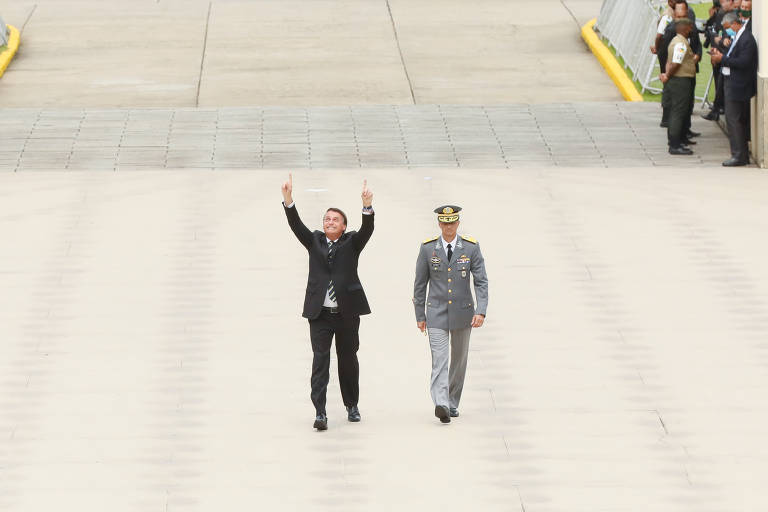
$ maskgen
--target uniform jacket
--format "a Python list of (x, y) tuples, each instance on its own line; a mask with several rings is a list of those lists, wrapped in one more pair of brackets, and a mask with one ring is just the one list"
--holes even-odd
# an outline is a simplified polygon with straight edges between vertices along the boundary
[[(416, 264), (413, 301), (417, 321), (426, 321), (428, 327), (452, 330), (471, 327), (472, 317), (476, 314), (486, 315), (488, 300), (488, 282), (482, 254), (476, 241), (470, 237), (458, 237), (451, 260), (446, 262), (447, 256), (440, 237), (426, 240), (420, 248)], [(470, 273), (473, 281), (477, 303), (473, 301), (470, 285)]]
[(362, 214), (362, 225), (359, 231), (345, 232), (337, 241), (333, 265), (328, 263), (328, 248), (325, 233), (321, 231), (310, 231), (301, 220), (295, 204), (290, 208), (284, 208), (290, 228), (304, 247), (308, 250), (309, 260), (309, 271), (302, 316), (309, 319), (316, 319), (321, 312), (330, 280), (333, 279), (335, 292), (340, 314), (347, 319), (370, 313), (370, 308), (357, 272), (359, 255), (372, 235), (374, 228), (374, 214)]
[(724, 76), (726, 101), (747, 101), (756, 94), (756, 89), (758, 57), (758, 51), (755, 39), (751, 32), (744, 30), (739, 38), (733, 45), (730, 55), (724, 55), (721, 62), (721, 66), (730, 68), (730, 76)]
[[(677, 35), (674, 21), (667, 26), (663, 35), (660, 47), (657, 50), (657, 56), (659, 63), (661, 72), (665, 72), (668, 58), (668, 47), (673, 38)], [(696, 18), (694, 12), (691, 8), (688, 13), (688, 17), (693, 21), (693, 27), (688, 39), (692, 52), (700, 57), (703, 53), (702, 45), (700, 39), (698, 30), (695, 22)], [(700, 64), (696, 63), (696, 71), (698, 74)]]

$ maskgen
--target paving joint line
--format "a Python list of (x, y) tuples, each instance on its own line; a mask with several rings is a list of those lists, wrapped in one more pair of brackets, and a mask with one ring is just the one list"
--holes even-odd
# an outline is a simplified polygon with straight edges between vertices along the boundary
[(24, 30), (28, 23), (30, 21), (38, 6), (38, 4), (34, 4), (28, 15), (25, 20), (20, 30), (20, 35), (23, 35)]
[(19, 154), (14, 172), (20, 172), (21, 163), (29, 141), (31, 139), (34, 132), (40, 119), (42, 113), (42, 109), (38, 109), (35, 120), (30, 128), (21, 150)]
[(442, 109), (442, 105), (438, 104), (437, 108), (442, 120), (446, 136), (450, 145), (453, 156), (456, 163), (456, 167), (461, 167), (461, 165), (456, 152), (454, 144), (453, 139), (450, 133), (447, 120)]
[(80, 133), (82, 129), (83, 123), (87, 115), (86, 110), (83, 110), (78, 125), (77, 129), (72, 139), (72, 142), (70, 146), (70, 150), (67, 156), (64, 168), (68, 171), (71, 161), (73, 152), (74, 152), (76, 144), (79, 138)]
[(571, 16), (575, 23), (576, 23), (577, 27), (581, 28), (581, 26), (578, 20), (573, 12), (568, 6), (565, 2), (565, 0), (560, 0), (560, 2), (563, 6), (568, 12)]
[(209, 27), (210, 18), (212, 7), (212, 1), (209, 1), (208, 9), (207, 13), (206, 22), (201, 60), (198, 81), (197, 85), (195, 103), (195, 107), (199, 107), (199, 97), (206, 53), (207, 47), (207, 42)]
[(502, 144), (498, 136), (498, 134), (492, 122), (485, 106), (481, 106), (481, 107), (496, 142), (498, 146), (503, 160), (507, 169), (509, 169), (509, 162), (508, 160)]
[(405, 62), (404, 57), (397, 32), (395, 23), (390, 5), (389, 0), (385, 0), (391, 23), (398, 51), (405, 75), (408, 83), (411, 96), (414, 105), (417, 104), (413, 87), (411, 79)]

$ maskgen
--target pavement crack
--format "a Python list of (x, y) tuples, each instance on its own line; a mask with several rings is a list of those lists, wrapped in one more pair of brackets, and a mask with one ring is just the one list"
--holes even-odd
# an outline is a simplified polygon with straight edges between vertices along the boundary
[(490, 396), (494, 412), (497, 412), (497, 409), (495, 397), (493, 390), (493, 389), (490, 388), (488, 389)]
[(28, 15), (25, 20), (20, 30), (20, 35), (23, 35), (24, 30), (30, 20), (35, 12), (38, 6), (37, 4), (34, 4)]
[(212, 7), (212, 1), (209, 1), (208, 9), (207, 13), (206, 22), (202, 52), (199, 74), (196, 92), (195, 107), (199, 107), (199, 96), (201, 87), (202, 75), (204, 67), (205, 58), (207, 46), (207, 42), (209, 27), (210, 18)]
[(565, 2), (565, 0), (560, 0), (561, 3), (571, 16), (578, 27), (580, 28), (580, 24), (578, 20), (573, 12), (568, 6)]
[(408, 83), (411, 96), (414, 105), (416, 102), (415, 95), (411, 79), (407, 69), (399, 39), (390, 4), (389, 5), (389, 0), (385, 0), (393, 31), (394, 36), (403, 69)]
[(664, 431), (665, 435), (669, 435), (669, 432), (663, 419), (660, 414), (658, 410), (654, 410), (657, 416)]

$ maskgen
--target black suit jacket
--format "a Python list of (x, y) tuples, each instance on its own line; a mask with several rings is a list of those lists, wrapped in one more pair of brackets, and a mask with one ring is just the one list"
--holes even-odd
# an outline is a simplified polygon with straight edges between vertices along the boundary
[(340, 315), (348, 319), (371, 313), (370, 308), (357, 272), (359, 255), (372, 235), (374, 228), (374, 214), (362, 214), (362, 225), (359, 231), (345, 232), (337, 241), (333, 265), (328, 263), (328, 248), (325, 233), (321, 231), (310, 231), (301, 220), (295, 204), (289, 208), (284, 208), (289, 225), (296, 237), (309, 252), (309, 271), (302, 316), (309, 319), (316, 319), (320, 314), (330, 281), (332, 278)]
[(751, 32), (744, 30), (732, 48), (730, 55), (724, 56), (720, 65), (730, 67), (730, 75), (724, 77), (726, 101), (747, 101), (756, 94), (757, 82), (758, 49), (755, 39)]

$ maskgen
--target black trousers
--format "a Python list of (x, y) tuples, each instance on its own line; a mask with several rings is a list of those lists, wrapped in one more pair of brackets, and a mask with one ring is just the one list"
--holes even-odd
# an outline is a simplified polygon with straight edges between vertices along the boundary
[(731, 152), (732, 157), (742, 162), (749, 162), (749, 153), (748, 149), (750, 114), (750, 101), (731, 101), (726, 94), (725, 103), (725, 113)]
[(667, 81), (663, 100), (669, 113), (668, 136), (668, 142), (670, 147), (679, 147), (690, 129), (691, 115), (693, 108), (693, 99), (695, 80), (694, 78), (681, 77), (672, 77)]
[(724, 109), (724, 104), (725, 100), (724, 96), (724, 79), (721, 73), (721, 66), (713, 66), (713, 71), (715, 87), (715, 96), (714, 101), (712, 105), (712, 110), (718, 111)]
[(311, 384), (311, 398), (317, 413), (326, 414), (326, 396), (329, 379), (330, 353), (333, 338), (335, 334), (339, 381), (343, 401), (345, 406), (350, 407), (358, 404), (359, 394), (359, 365), (357, 355), (359, 347), (359, 317), (349, 318), (344, 318), (338, 313), (334, 314), (324, 310), (316, 319), (309, 320), (311, 344), (314, 356), (312, 365)]
[[(692, 77), (693, 83), (690, 92), (690, 113), (685, 119), (685, 123), (682, 134), (686, 135), (691, 129), (691, 116), (692, 116), (695, 104), (695, 98), (696, 78)], [(668, 124), (671, 110), (666, 106), (667, 102), (666, 97), (666, 84), (663, 84), (662, 93), (662, 123)]]

